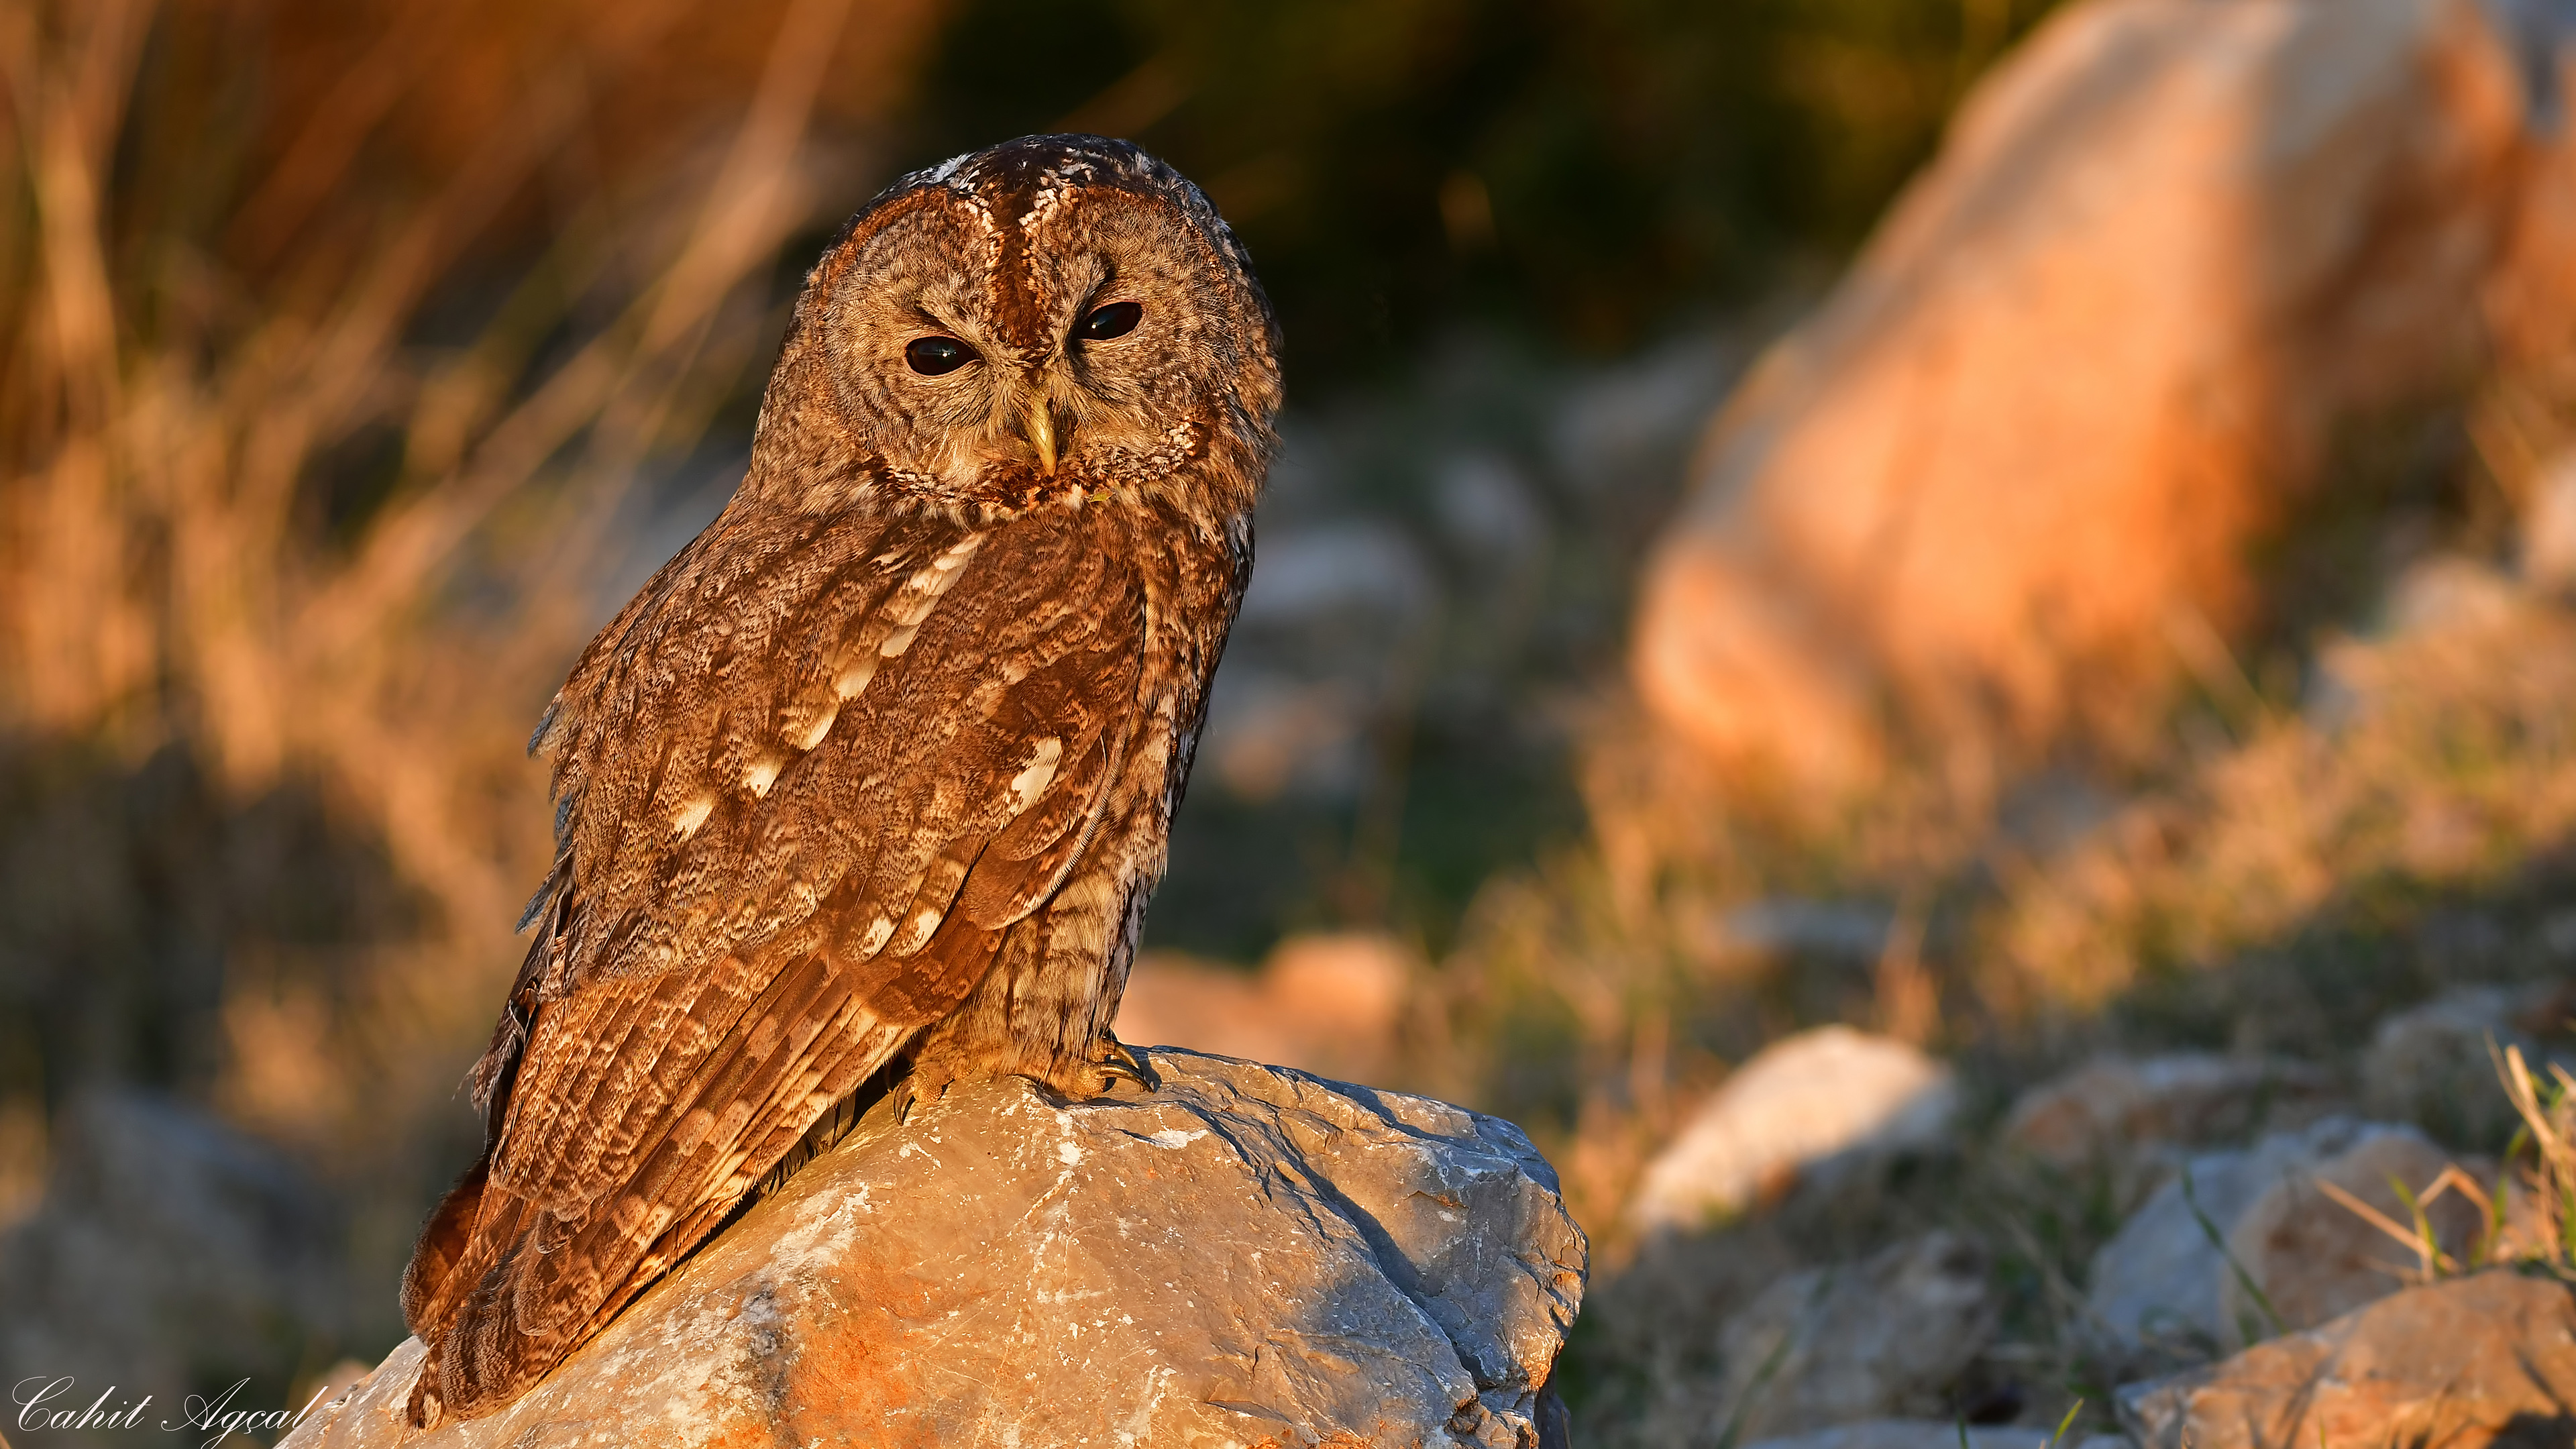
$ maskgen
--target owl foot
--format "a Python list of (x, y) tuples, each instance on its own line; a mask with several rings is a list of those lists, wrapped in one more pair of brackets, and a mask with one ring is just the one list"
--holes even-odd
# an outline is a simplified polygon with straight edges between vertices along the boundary
[[(438, 1428), (444, 1417), (442, 1398), (433, 1385), (436, 1368), (435, 1360), (425, 1356), (418, 1369), (404, 1418), (411, 1433), (425, 1433)], [(410, 1437), (408, 1432), (400, 1437)]]
[(956, 1077), (955, 1071), (934, 1064), (916, 1063), (889, 1087), (887, 1095), (894, 1101), (894, 1114), (897, 1124), (908, 1122), (915, 1108), (940, 1100)]
[(1093, 1064), (1106, 1080), (1126, 1079), (1134, 1081), (1148, 1093), (1158, 1090), (1159, 1082), (1143, 1059), (1112, 1035), (1104, 1033), (1101, 1039), (1102, 1056)]

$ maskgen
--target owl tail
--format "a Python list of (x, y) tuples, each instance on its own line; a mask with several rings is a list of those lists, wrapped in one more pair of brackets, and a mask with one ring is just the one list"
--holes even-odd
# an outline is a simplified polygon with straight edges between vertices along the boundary
[(424, 1229), (401, 1281), (401, 1303), (405, 1323), (414, 1333), (424, 1335), (445, 1318), (450, 1285), (468, 1249), (487, 1184), (491, 1160), (489, 1149), (441, 1200)]
[[(665, 1139), (637, 1157), (623, 1186), (587, 1202), (539, 1206), (491, 1178), (490, 1155), (453, 1188), (430, 1221), (405, 1280), (405, 1316), (428, 1349), (410, 1403), (412, 1423), (426, 1430), (448, 1417), (471, 1418), (506, 1407), (604, 1328), (641, 1293), (718, 1233), (767, 1175), (843, 1100), (864, 1087), (915, 1029), (862, 1016), (852, 1032), (823, 1032), (800, 1049), (785, 1050), (789, 1034), (771, 1033), (757, 1056), (766, 1071), (718, 1071), (702, 1088), (719, 1103), (746, 1089), (759, 1105), (741, 1136), (727, 1141)], [(823, 977), (830, 968), (817, 958), (795, 969)]]
[[(488, 1147), (482, 1157), (443, 1197), (425, 1227), (401, 1281), (401, 1306), (406, 1325), (427, 1344), (433, 1339), (435, 1325), (448, 1320), (447, 1302), (457, 1269), (469, 1247), (489, 1175), (490, 1155)], [(435, 1391), (434, 1350), (415, 1385), (409, 1408), (410, 1422), (423, 1429), (435, 1426), (441, 1416), (441, 1404)]]

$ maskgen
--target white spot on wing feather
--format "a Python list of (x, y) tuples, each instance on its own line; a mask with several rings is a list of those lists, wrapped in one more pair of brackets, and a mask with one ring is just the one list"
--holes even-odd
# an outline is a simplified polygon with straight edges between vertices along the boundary
[(1016, 818), (1032, 806), (1052, 781), (1057, 771), (1063, 748), (1061, 738), (1050, 737), (1039, 742), (1026, 765), (1013, 777), (1010, 787), (1012, 794), (1011, 817)]
[(881, 949), (894, 932), (894, 923), (889, 917), (879, 916), (871, 924), (861, 942), (862, 952), (872, 955)]
[(918, 570), (888, 599), (878, 618), (888, 630), (872, 652), (862, 642), (835, 679), (835, 692), (843, 701), (858, 696), (872, 677), (880, 658), (897, 658), (907, 651), (934, 605), (962, 573), (965, 565), (979, 549), (986, 535), (970, 533)]
[(885, 614), (900, 627), (914, 626), (927, 616), (936, 601), (956, 580), (983, 540), (983, 534), (971, 534), (913, 574), (888, 602)]
[(799, 712), (809, 716), (800, 721), (792, 719), (782, 737), (790, 746), (800, 751), (810, 751), (828, 734), (837, 717), (841, 695), (836, 688), (836, 697), (817, 707), (809, 705)]
[(893, 949), (898, 956), (908, 956), (921, 949), (936, 931), (944, 917), (944, 909), (934, 906), (925, 906), (915, 912), (894, 944)]
[(690, 837), (698, 830), (713, 811), (716, 801), (712, 794), (700, 794), (686, 802), (672, 815), (672, 823), (678, 835), (683, 839)]
[(877, 668), (879, 655), (872, 651), (859, 653), (844, 665), (835, 682), (835, 692), (838, 699), (847, 700), (854, 698), (863, 690)]
[(745, 772), (743, 783), (755, 797), (765, 797), (783, 767), (783, 762), (774, 756), (764, 756), (751, 762)]

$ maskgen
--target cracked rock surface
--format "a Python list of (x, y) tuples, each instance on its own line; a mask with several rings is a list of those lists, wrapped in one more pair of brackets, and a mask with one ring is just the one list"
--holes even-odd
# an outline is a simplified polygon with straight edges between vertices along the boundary
[(415, 1339), (285, 1441), (291, 1446), (550, 1444), (1533, 1446), (1560, 1439), (1544, 1389), (1586, 1282), (1587, 1241), (1563, 1208), (1553, 1171), (1511, 1124), (1427, 1099), (1355, 1087), (1230, 1059), (1154, 1049), (1160, 1091), (1060, 1106), (1020, 1078), (961, 1085), (900, 1123), (881, 1107), (842, 1144), (760, 1203), (510, 1409), (406, 1441), (400, 1416), (422, 1351)]

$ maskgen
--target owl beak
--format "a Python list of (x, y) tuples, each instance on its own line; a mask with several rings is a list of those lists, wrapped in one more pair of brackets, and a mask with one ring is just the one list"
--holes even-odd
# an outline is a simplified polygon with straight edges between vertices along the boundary
[(1026, 435), (1037, 454), (1041, 473), (1051, 479), (1057, 468), (1057, 450), (1050, 401), (1042, 395), (1030, 403), (1026, 423)]

